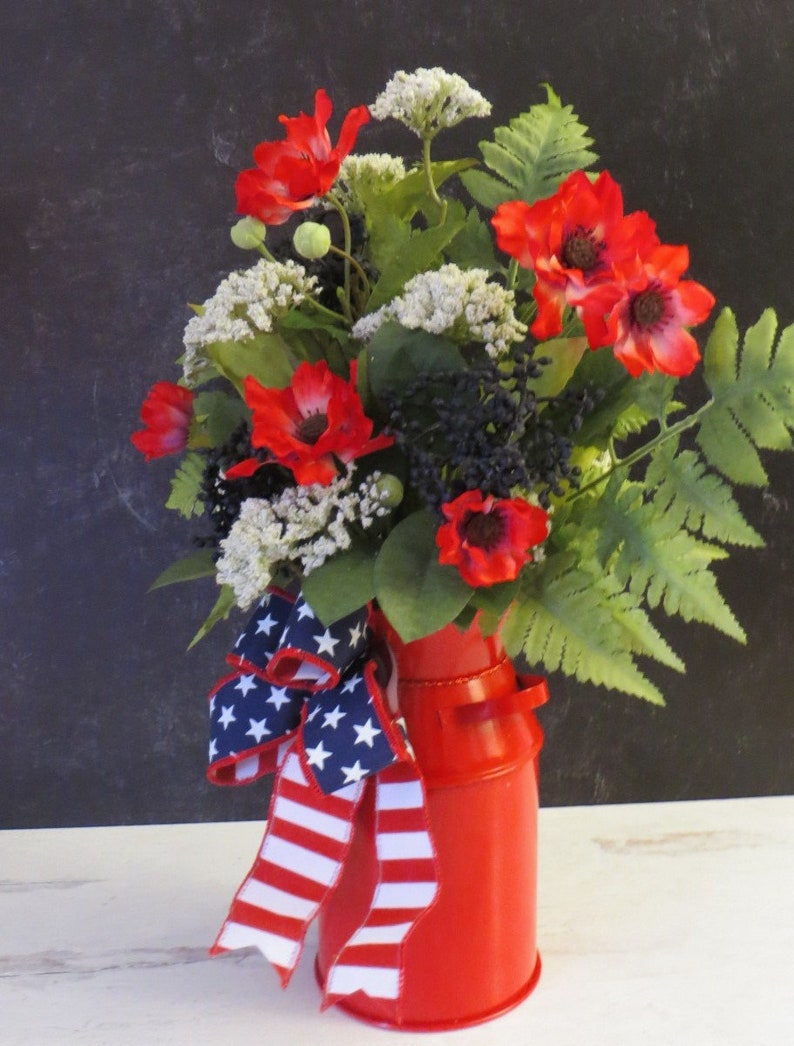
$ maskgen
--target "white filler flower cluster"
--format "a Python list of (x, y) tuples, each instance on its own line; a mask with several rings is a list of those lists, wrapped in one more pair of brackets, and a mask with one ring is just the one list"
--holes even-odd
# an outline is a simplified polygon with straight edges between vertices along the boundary
[(350, 154), (342, 161), (334, 190), (340, 201), (350, 213), (365, 213), (365, 198), (370, 195), (386, 192), (405, 177), (406, 171), (402, 158), (385, 153)]
[(369, 108), (371, 115), (378, 120), (393, 118), (403, 123), (422, 139), (430, 140), (441, 130), (455, 125), (469, 117), (484, 117), (491, 113), (491, 104), (459, 75), (449, 73), (438, 66), (430, 69), (420, 68), (413, 72), (398, 71)]
[(514, 314), (514, 293), (489, 280), (487, 269), (462, 270), (455, 264), (446, 264), (438, 270), (421, 273), (406, 283), (402, 294), (375, 312), (360, 319), (353, 328), (353, 335), (360, 339), (369, 339), (385, 321), (392, 320), (409, 329), (420, 329), (436, 334), (446, 334), (454, 340), (463, 343), (472, 340), (483, 341), (489, 355), (494, 358), (504, 354), (511, 343), (524, 340), (528, 329)]
[(239, 516), (220, 545), (222, 552), (216, 566), (218, 583), (234, 588), (236, 603), (245, 610), (262, 597), (279, 564), (289, 563), (300, 564), (305, 576), (335, 553), (350, 547), (351, 538), (346, 524), (354, 521), (365, 530), (379, 517), (389, 512), (376, 485), (381, 473), (372, 473), (356, 489), (352, 489), (352, 468), (327, 485), (317, 484), (289, 488), (272, 500), (249, 498), (243, 502)]
[(232, 273), (220, 283), (214, 295), (203, 303), (201, 314), (192, 317), (185, 328), (183, 367), (185, 383), (192, 385), (199, 380), (208, 362), (202, 350), (211, 343), (227, 341), (245, 342), (260, 332), (272, 332), (274, 320), (302, 302), (313, 290), (317, 278), (308, 277), (304, 268), (290, 259), (284, 263), (262, 259), (253, 268)]

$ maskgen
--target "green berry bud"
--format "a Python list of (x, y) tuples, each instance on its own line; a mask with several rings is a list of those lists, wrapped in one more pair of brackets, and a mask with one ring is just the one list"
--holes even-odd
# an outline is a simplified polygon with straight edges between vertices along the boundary
[(329, 229), (324, 225), (313, 222), (304, 222), (295, 231), (293, 241), (296, 252), (304, 258), (310, 260), (322, 258), (327, 254), (331, 244), (331, 237)]
[(384, 507), (393, 508), (399, 505), (403, 498), (404, 490), (402, 482), (395, 475), (387, 473), (381, 476), (376, 480), (375, 485), (381, 503)]
[(264, 242), (267, 229), (267, 225), (255, 218), (248, 216), (238, 221), (231, 229), (230, 234), (232, 242), (238, 247), (245, 250), (255, 250)]

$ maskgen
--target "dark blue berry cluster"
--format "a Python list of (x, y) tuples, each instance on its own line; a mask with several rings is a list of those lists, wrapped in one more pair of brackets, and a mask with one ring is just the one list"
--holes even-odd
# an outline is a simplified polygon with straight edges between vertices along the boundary
[(227, 441), (221, 445), (202, 451), (206, 458), (198, 498), (204, 507), (204, 516), (212, 527), (210, 534), (193, 538), (197, 546), (218, 549), (220, 541), (227, 537), (232, 525), (238, 517), (243, 502), (249, 498), (269, 499), (276, 496), (294, 483), (288, 470), (274, 463), (260, 469), (251, 476), (229, 480), (225, 479), (225, 470), (250, 457), (265, 458), (266, 452), (253, 448), (250, 439), (250, 429), (244, 422), (235, 430)]
[(465, 491), (477, 489), (500, 498), (509, 498), (517, 491), (534, 493), (543, 507), (549, 506), (551, 495), (562, 496), (565, 483), (576, 486), (579, 471), (571, 465), (572, 437), (596, 402), (591, 390), (567, 391), (555, 397), (536, 397), (531, 381), (539, 376), (547, 359), (535, 359), (525, 344), (498, 360), (489, 360), (460, 370), (423, 374), (398, 393), (390, 391), (385, 398), (388, 430), (408, 461), (410, 482), (424, 503), (435, 511)]

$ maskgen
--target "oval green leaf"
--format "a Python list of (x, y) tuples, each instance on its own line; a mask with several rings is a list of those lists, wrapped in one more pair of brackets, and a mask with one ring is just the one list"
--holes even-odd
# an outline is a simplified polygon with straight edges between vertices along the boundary
[(437, 521), (429, 512), (422, 510), (411, 515), (397, 525), (386, 540), (376, 561), (374, 573), (375, 594), (382, 610), (402, 639), (407, 642), (429, 635), (453, 621), (470, 600), (473, 591), (461, 578), (456, 568), (439, 564), (436, 541)]

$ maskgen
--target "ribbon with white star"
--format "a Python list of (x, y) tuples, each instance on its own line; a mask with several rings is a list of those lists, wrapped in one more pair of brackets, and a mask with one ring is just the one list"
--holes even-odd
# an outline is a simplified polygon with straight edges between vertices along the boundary
[(376, 846), (379, 880), (368, 915), (339, 954), (326, 983), (325, 1004), (358, 990), (383, 999), (400, 997), (402, 945), (415, 922), (431, 904), (438, 890), (434, 850), (428, 827), (425, 788), (399, 721), (390, 714), (379, 678), (379, 661), (368, 655), (370, 639), (366, 608), (325, 629), (302, 598), (274, 590), (261, 602), (227, 659), (234, 671), (220, 680), (210, 695), (211, 737), (209, 779), (217, 784), (242, 784), (275, 770), (276, 775), (267, 828), (254, 864), (235, 896), (211, 953), (255, 946), (272, 963), (285, 987), (297, 964), (308, 927), (337, 885), (352, 838), (354, 818), (368, 779), (374, 782), (377, 814)]
[(288, 738), (301, 734), (300, 757), (309, 776), (326, 794), (378, 772), (407, 754), (404, 735), (389, 713), (378, 679), (375, 660), (367, 657), (370, 638), (366, 607), (326, 627), (320, 623), (305, 600), (274, 589), (260, 603), (226, 660), (234, 670), (219, 680), (209, 695), (211, 733), (208, 776), (212, 783), (234, 785), (250, 782), (276, 770), (277, 748)]
[(369, 643), (369, 629), (367, 623), (367, 612), (365, 608), (347, 615), (329, 627), (322, 626), (303, 597), (299, 596), (288, 619), (276, 650), (269, 662), (267, 672), (269, 680), (282, 685), (312, 691), (331, 689), (338, 684), (344, 671), (361, 655), (366, 651)]

